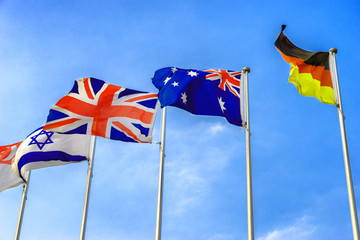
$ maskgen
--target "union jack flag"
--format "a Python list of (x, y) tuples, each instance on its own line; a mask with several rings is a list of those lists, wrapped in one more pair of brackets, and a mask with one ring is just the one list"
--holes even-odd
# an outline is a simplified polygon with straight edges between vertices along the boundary
[(60, 99), (50, 110), (44, 129), (62, 133), (68, 133), (89, 134), (102, 137), (129, 142), (137, 142), (144, 143), (151, 142), (152, 138), (152, 131), (158, 106), (158, 101), (157, 94), (138, 91), (108, 84), (101, 80), (93, 78), (82, 78), (76, 80), (72, 89), (69, 94)]
[(240, 94), (238, 90), (236, 90), (240, 88), (240, 79), (239, 79), (235, 77), (239, 75), (243, 72), (230, 72), (226, 70), (219, 70), (212, 69), (208, 70), (203, 70), (206, 72), (212, 73), (205, 76), (206, 79), (214, 81), (219, 80), (220, 80), (219, 87), (221, 89), (225, 91), (227, 87), (231, 93), (240, 98)]

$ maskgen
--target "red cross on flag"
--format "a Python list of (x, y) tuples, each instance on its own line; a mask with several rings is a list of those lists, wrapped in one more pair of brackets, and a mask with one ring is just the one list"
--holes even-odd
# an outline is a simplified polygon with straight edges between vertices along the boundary
[(101, 80), (93, 78), (82, 78), (75, 81), (74, 86), (69, 94), (60, 99), (51, 109), (44, 130), (49, 130), (62, 133), (70, 133), (89, 134), (106, 138), (130, 142), (141, 142), (139, 143), (151, 142), (153, 125), (155, 120), (158, 104), (157, 94), (153, 93), (142, 92), (108, 84)]

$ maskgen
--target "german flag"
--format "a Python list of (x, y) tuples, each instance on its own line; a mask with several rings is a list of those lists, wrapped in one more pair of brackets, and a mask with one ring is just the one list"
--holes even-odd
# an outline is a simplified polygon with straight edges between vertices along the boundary
[(301, 95), (315, 97), (323, 103), (330, 104), (336, 104), (332, 82), (329, 67), (329, 52), (310, 52), (299, 48), (289, 41), (290, 40), (282, 33), (286, 26), (284, 24), (280, 33), (275, 43), (276, 48), (278, 49), (285, 61), (289, 63), (292, 66), (290, 72), (289, 83), (292, 82), (295, 86)]

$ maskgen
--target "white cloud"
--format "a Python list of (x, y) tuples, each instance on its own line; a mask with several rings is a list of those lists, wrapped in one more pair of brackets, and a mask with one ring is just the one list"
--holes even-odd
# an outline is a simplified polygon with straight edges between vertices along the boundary
[[(170, 216), (181, 216), (190, 212), (201, 205), (212, 193), (212, 183), (217, 181), (224, 174), (224, 170), (228, 165), (235, 148), (238, 147), (238, 142), (230, 146), (223, 143), (219, 144), (217, 143), (220, 139), (224, 139), (228, 129), (219, 123), (211, 124), (200, 122), (192, 126), (188, 126), (184, 129), (169, 129), (167, 135), (169, 144), (165, 148), (166, 155), (165, 162), (165, 194), (166, 204), (172, 203), (166, 208)], [(224, 151), (224, 145), (228, 151)], [(235, 138), (236, 142), (239, 139)]]
[[(193, 208), (200, 205), (204, 196), (208, 190), (209, 185), (206, 180), (202, 176), (202, 174), (198, 166), (187, 163), (182, 163), (178, 161), (168, 165), (167, 183), (171, 186), (169, 190), (169, 200), (174, 206), (170, 208), (170, 214), (177, 216), (181, 215)], [(180, 168), (178, 167), (180, 164)]]
[(307, 240), (314, 239), (314, 235), (316, 232), (317, 226), (311, 225), (308, 221), (308, 217), (305, 216), (298, 220), (296, 222), (291, 225), (280, 228), (278, 228), (270, 232), (268, 232), (266, 236), (258, 238), (258, 240), (282, 240), (286, 239), (297, 240)]
[(225, 128), (223, 124), (217, 123), (215, 124), (211, 126), (210, 126), (209, 130), (212, 135), (214, 135), (220, 132), (224, 131)]

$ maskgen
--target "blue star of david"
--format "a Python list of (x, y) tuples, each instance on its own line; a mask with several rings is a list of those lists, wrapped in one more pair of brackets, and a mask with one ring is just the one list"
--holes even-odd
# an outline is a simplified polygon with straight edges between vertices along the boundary
[[(51, 136), (55, 133), (53, 132), (48, 132), (43, 130), (38, 133), (38, 134), (31, 137), (32, 140), (31, 141), (28, 146), (35, 144), (37, 145), (40, 150), (42, 150), (45, 145), (53, 143), (52, 139), (51, 141)], [(38, 141), (37, 138), (42, 135), (46, 135), (46, 137), (45, 141), (41, 142)]]

